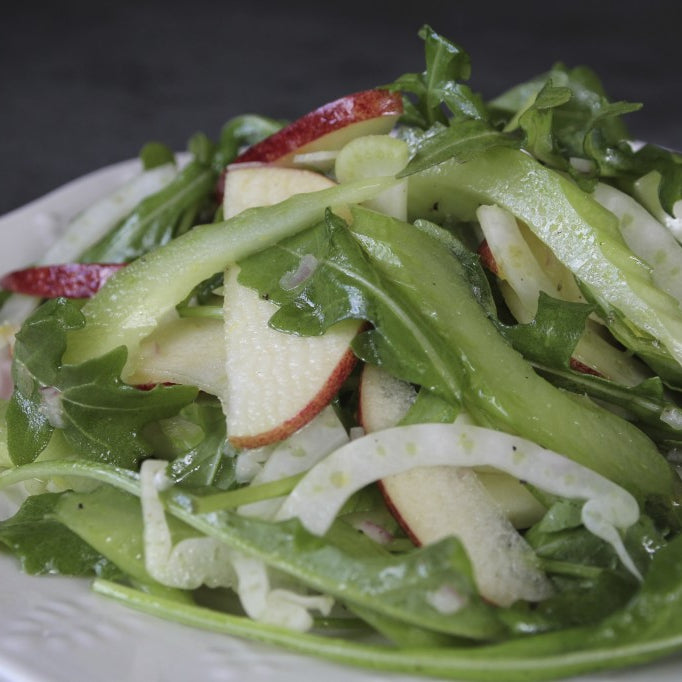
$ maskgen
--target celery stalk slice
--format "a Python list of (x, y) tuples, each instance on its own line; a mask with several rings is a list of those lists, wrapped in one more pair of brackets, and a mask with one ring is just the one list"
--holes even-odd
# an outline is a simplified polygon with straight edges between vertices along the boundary
[(420, 203), (439, 205), (446, 194), (448, 210), (461, 205), (462, 215), (455, 217), (468, 218), (470, 204), (495, 204), (509, 211), (528, 226), (574, 274), (604, 308), (616, 308), (636, 326), (660, 341), (677, 361), (682, 364), (682, 318), (677, 300), (653, 284), (648, 268), (626, 245), (619, 231), (617, 218), (568, 179), (542, 165), (526, 153), (508, 148), (497, 147), (466, 163), (459, 164), (448, 162), (436, 166), (411, 180), (421, 191)]
[(199, 226), (156, 250), (141, 257), (117, 273), (82, 309), (86, 320), (85, 327), (70, 333), (64, 358), (65, 363), (81, 362), (101, 355), (121, 345), (129, 347), (129, 361), (124, 372), (124, 377), (132, 370), (131, 361), (140, 342), (174, 306), (185, 298), (194, 286), (238, 260), (265, 248), (322, 220), (328, 207), (357, 203), (370, 199), (398, 182), (392, 178), (374, 178), (341, 185), (317, 192), (297, 195), (276, 205), (248, 210), (226, 221)]

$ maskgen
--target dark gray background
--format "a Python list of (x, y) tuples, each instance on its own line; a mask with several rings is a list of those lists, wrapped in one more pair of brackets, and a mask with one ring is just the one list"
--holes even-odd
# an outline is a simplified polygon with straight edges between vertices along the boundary
[(682, 77), (682, 43), (679, 30), (680, 1), (569, 0), (495, 3), (483, 0), (436, 2), (431, 0), (316, 2), (241, 2), (200, 0), (98, 3), (93, 2), (16, 2), (0, 11), (0, 213), (11, 210), (63, 183), (98, 167), (135, 156), (146, 141), (156, 139), (183, 150), (189, 136), (199, 129), (214, 138), (225, 121), (235, 115), (251, 111), (289, 120), (324, 102), (352, 91), (380, 85), (407, 71), (423, 70), (423, 45), (416, 32), (424, 22), (464, 47), (472, 55), (471, 87), (489, 97), (510, 85), (543, 71), (559, 60), (570, 66), (589, 64), (600, 74), (611, 98), (645, 103), (644, 109), (627, 117), (633, 135), (682, 150)]

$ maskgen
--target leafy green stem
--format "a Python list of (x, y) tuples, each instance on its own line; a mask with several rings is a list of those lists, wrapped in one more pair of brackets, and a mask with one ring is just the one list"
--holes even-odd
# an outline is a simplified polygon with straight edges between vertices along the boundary
[(135, 472), (124, 468), (84, 461), (57, 460), (43, 462), (39, 461), (0, 471), (0, 490), (30, 479), (47, 479), (59, 477), (80, 477), (87, 478), (111, 485), (138, 496), (140, 495), (139, 475)]
[(193, 502), (193, 511), (198, 514), (203, 514), (226, 509), (235, 509), (239, 506), (277, 497), (290, 493), (305, 474), (297, 474), (262, 484), (249, 486), (196, 498)]

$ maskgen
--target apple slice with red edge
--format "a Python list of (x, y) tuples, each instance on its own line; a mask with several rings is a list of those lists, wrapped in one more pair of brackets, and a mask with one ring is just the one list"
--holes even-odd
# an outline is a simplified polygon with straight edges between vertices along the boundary
[[(351, 140), (359, 136), (389, 133), (403, 112), (402, 95), (383, 89), (371, 89), (350, 94), (325, 104), (304, 115), (261, 141), (249, 147), (234, 159), (233, 164), (252, 163), (269, 163), (284, 166), (295, 166), (294, 157), (298, 155), (338, 151)], [(218, 180), (217, 194), (220, 199), (224, 194), (225, 170)]]
[[(350, 349), (350, 343), (361, 327), (362, 321), (349, 320), (336, 324), (320, 336), (305, 337), (284, 333), (271, 328), (267, 323), (278, 307), (238, 281), (238, 266), (233, 266), (225, 274), (224, 291), (225, 354), (226, 360), (226, 389), (222, 398), (226, 416), (228, 438), (237, 447), (254, 448), (285, 439), (313, 419), (333, 398), (356, 364), (356, 358)], [(226, 174), (224, 205), (225, 217), (230, 217), (250, 207), (274, 204), (296, 193), (317, 191), (335, 184), (323, 175), (307, 170), (273, 166), (253, 167), (231, 167)]]
[[(448, 536), (458, 536), (469, 556), (479, 590), (484, 598), (501, 606), (508, 606), (518, 599), (534, 601), (549, 596), (551, 589), (546, 576), (536, 567), (531, 550), (473, 470), (461, 467), (438, 466), (434, 467), (419, 467), (382, 479), (380, 485), (388, 507), (413, 542), (419, 546), (433, 543)], [(359, 417), (366, 433), (393, 427), (406, 413), (416, 394), (410, 385), (395, 378), (380, 368), (366, 365), (363, 369), (360, 387)], [(510, 477), (512, 485), (521, 485)]]
[(74, 298), (90, 298), (102, 287), (109, 277), (125, 265), (120, 263), (67, 263), (29, 267), (11, 272), (0, 278), (0, 287), (6, 291), (44, 298), (55, 298), (59, 297)]
[(284, 165), (290, 163), (294, 155), (319, 151), (338, 150), (355, 137), (371, 134), (384, 134), (390, 131), (403, 111), (401, 94), (379, 89), (371, 89), (350, 94), (328, 103), (310, 112), (247, 149), (235, 159), (235, 163), (256, 162), (274, 163)]

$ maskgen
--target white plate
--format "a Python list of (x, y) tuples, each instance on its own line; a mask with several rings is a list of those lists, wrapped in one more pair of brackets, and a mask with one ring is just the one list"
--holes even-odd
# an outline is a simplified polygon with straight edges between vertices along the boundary
[[(15, 560), (9, 555), (0, 553), (0, 682), (185, 682), (190, 679), (205, 682), (297, 682), (316, 678), (329, 682), (416, 682), (425, 679), (365, 671), (294, 655), (282, 650), (170, 623), (131, 610), (90, 591), (88, 581), (62, 577), (32, 577), (21, 573)], [(29, 264), (62, 229), (69, 217), (137, 172), (140, 163), (130, 160), (108, 167), (79, 179), (0, 219), (0, 274)], [(578, 678), (582, 682), (678, 682), (682, 673), (682, 655), (646, 667)], [(8, 497), (0, 493), (0, 519), (8, 517), (13, 506)]]

